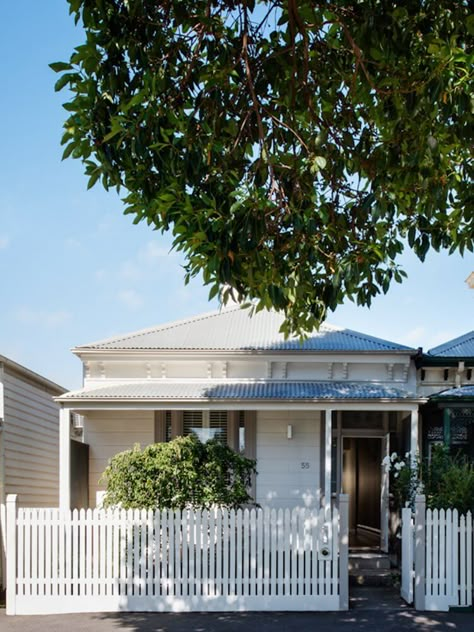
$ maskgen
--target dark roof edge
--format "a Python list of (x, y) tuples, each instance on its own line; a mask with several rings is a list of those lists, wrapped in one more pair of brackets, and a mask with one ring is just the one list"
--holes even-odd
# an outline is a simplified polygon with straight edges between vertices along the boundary
[(424, 354), (417, 360), (417, 367), (422, 368), (426, 366), (430, 366), (439, 367), (445, 366), (449, 367), (458, 366), (459, 362), (464, 362), (466, 366), (470, 367), (474, 367), (474, 356), (458, 356), (454, 357), (432, 356)]
[(26, 367), (0, 354), (0, 364), (15, 371), (16, 372), (32, 380), (40, 383), (44, 386), (53, 391), (64, 395), (69, 390), (61, 386), (45, 377)]
[(230, 348), (150, 348), (93, 348), (75, 347), (70, 350), (79, 357), (87, 355), (98, 354), (109, 354), (116, 355), (121, 354), (130, 355), (155, 354), (159, 355), (168, 354), (177, 354), (181, 355), (192, 354), (215, 354), (224, 355), (228, 354), (251, 355), (292, 355), (297, 354), (316, 355), (401, 355), (415, 357), (418, 350), (409, 348), (403, 349), (398, 348), (390, 349), (361, 350), (327, 349), (290, 349), (258, 348), (254, 349)]

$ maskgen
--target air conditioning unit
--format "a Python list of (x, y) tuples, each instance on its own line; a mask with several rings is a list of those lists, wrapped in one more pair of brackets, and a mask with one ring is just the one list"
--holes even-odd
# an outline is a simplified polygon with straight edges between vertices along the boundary
[(71, 413), (71, 425), (73, 429), (78, 430), (82, 430), (84, 427), (84, 417), (81, 415), (75, 413)]

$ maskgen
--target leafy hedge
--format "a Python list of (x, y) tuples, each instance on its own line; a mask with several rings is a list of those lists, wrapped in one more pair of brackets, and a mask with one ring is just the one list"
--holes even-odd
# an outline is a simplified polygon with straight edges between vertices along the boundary
[(161, 509), (165, 508), (180, 509), (190, 506), (205, 508), (215, 505), (230, 507), (237, 507), (252, 500), (248, 492), (252, 474), (255, 470), (255, 462), (235, 452), (229, 447), (214, 439), (202, 444), (195, 436), (179, 437), (167, 443), (158, 443), (147, 446), (143, 449), (137, 444), (130, 450), (114, 455), (100, 480), (108, 485), (103, 506), (112, 506), (119, 505), (124, 508)]

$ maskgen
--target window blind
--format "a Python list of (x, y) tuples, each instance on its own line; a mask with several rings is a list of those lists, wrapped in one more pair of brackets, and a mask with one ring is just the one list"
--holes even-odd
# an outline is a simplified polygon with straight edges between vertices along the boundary
[(227, 443), (227, 411), (184, 411), (183, 416), (183, 436), (194, 434), (200, 441), (204, 442), (210, 439), (217, 439), (223, 443)]

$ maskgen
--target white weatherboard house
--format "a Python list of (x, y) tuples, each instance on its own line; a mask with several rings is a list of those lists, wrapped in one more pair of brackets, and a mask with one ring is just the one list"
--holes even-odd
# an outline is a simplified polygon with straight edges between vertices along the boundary
[(65, 392), (65, 389), (40, 375), (4, 356), (0, 355), (0, 541), (1, 545), (0, 566), (0, 585), (4, 585), (5, 565), (4, 566), (5, 504), (6, 494), (18, 493), (20, 505), (30, 507), (57, 507), (59, 502), (59, 481), (58, 448), (59, 443), (58, 406), (53, 399)]
[(250, 317), (247, 309), (231, 308), (77, 347), (73, 351), (84, 362), (84, 387), (56, 398), (60, 406), (60, 506), (64, 509), (71, 507), (70, 476), (71, 411), (84, 417), (84, 441), (89, 444), (89, 504), (93, 507), (102, 488), (98, 481), (111, 456), (140, 442), (142, 446), (192, 432), (203, 438), (218, 436), (257, 461), (257, 474), (252, 491), (255, 502), (264, 507), (315, 507), (341, 491), (349, 495), (350, 507), (349, 524), (353, 545), (369, 534), (380, 539), (381, 550), (387, 550), (389, 517), (388, 502), (388, 480), (381, 467), (382, 457), (394, 449), (418, 451), (418, 406), (424, 399), (416, 395), (415, 349), (349, 330), (326, 325), (301, 343), (296, 339), (285, 340), (279, 331), (283, 316), (266, 310)]

